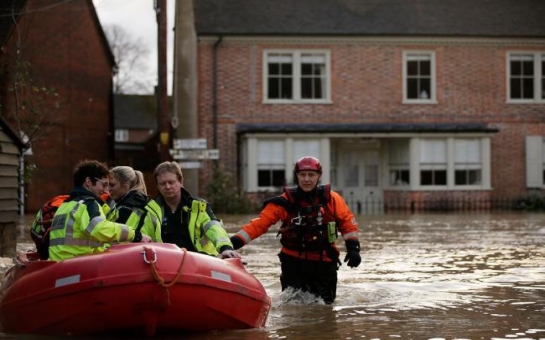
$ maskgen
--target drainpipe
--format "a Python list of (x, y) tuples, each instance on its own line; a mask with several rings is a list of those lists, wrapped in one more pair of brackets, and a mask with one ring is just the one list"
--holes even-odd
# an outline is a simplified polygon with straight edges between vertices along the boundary
[[(216, 41), (213, 46), (213, 63), (212, 67), (213, 73), (212, 77), (213, 81), (212, 92), (212, 101), (213, 99), (212, 108), (212, 112), (213, 118), (212, 116), (213, 132), (213, 149), (217, 149), (218, 129), (217, 124), (218, 106), (217, 101), (218, 103), (217, 96), (218, 91), (217, 89), (218, 85), (217, 64), (217, 51), (224, 37), (220, 35)], [(216, 165), (218, 160), (215, 160)]]

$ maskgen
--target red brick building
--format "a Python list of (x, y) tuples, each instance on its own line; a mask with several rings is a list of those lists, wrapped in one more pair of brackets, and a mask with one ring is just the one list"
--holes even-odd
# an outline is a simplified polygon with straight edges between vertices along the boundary
[(108, 162), (113, 156), (113, 120), (112, 75), (115, 63), (91, 0), (64, 1), (52, 0), (5, 0), (0, 7), (0, 41), (2, 48), (0, 54), (1, 69), (0, 92), (1, 114), (14, 127), (25, 132), (32, 142), (32, 155), (25, 157), (28, 179), (26, 191), (26, 211), (35, 212), (49, 197), (69, 191), (73, 186), (73, 167), (79, 160), (87, 158)]
[[(293, 180), (292, 167), (300, 156), (313, 155), (320, 159), (325, 169), (323, 180), (341, 192), (351, 207), (365, 213), (367, 204), (380, 201), (380, 208), (404, 207), (418, 209), (421, 204), (445, 203), (453, 209), (468, 205), (474, 208), (487, 208), (496, 199), (514, 199), (545, 187), (545, 2), (538, 0), (510, 1), (443, 0), (439, 1), (400, 0), (271, 0), (255, 1), (233, 0), (184, 1), (186, 11), (194, 7), (194, 30), (177, 31), (177, 42), (195, 42), (195, 66), (198, 74), (196, 119), (198, 123), (198, 137), (207, 139), (209, 147), (220, 149), (219, 163), (238, 178), (241, 187), (250, 196), (266, 196)], [(175, 108), (181, 122), (193, 117), (192, 107), (177, 103)], [(200, 186), (210, 178), (211, 162), (199, 171)], [(175, 58), (191, 62), (187, 52)], [(184, 79), (188, 71), (175, 74)]]

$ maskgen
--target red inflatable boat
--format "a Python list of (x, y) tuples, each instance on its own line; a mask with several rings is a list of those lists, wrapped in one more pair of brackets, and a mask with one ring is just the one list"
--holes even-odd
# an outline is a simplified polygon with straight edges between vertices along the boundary
[(171, 244), (150, 244), (134, 243), (114, 246), (104, 253), (79, 257), (58, 262), (34, 260), (20, 261), (8, 270), (2, 281), (0, 289), (0, 331), (6, 333), (39, 334), (49, 335), (117, 333), (154, 335), (158, 333), (171, 333), (264, 327), (270, 307), (270, 299), (261, 283), (252, 275), (245, 270), (240, 259), (223, 260), (210, 256), (187, 251)]

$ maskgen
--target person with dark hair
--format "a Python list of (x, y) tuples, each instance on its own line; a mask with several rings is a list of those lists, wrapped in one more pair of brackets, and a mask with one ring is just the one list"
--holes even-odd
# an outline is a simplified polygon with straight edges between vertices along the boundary
[(113, 207), (107, 213), (107, 219), (111, 221), (125, 224), (138, 231), (151, 237), (153, 242), (162, 242), (161, 235), (161, 230), (162, 216), (161, 209), (157, 203), (147, 195), (147, 190), (142, 171), (136, 170), (129, 166), (116, 166), (110, 170), (110, 196), (115, 202)]
[(59, 261), (81, 255), (103, 252), (114, 242), (128, 242), (136, 240), (143, 242), (150, 242), (151, 238), (134, 230), (126, 225), (108, 221), (103, 210), (103, 202), (100, 196), (109, 191), (109, 169), (105, 164), (95, 160), (83, 160), (76, 165), (74, 173), (74, 186), (68, 197), (55, 213), (50, 233), (49, 254), (49, 260)]
[(320, 185), (322, 166), (317, 158), (306, 156), (298, 160), (294, 167), (294, 179), (297, 186), (284, 188), (284, 194), (269, 199), (264, 202), (264, 207), (258, 218), (253, 219), (231, 238), (235, 251), (267, 232), (270, 227), (281, 221), (279, 232), (282, 247), (279, 255), (281, 266), (281, 275), (280, 279), (282, 290), (290, 288), (311, 293), (322, 298), (327, 305), (333, 303), (336, 297), (337, 271), (341, 263), (339, 259), (340, 253), (335, 244), (339, 231), (343, 238), (347, 253), (344, 259), (349, 267), (358, 267), (361, 261), (357, 222), (343, 198), (336, 192), (331, 190), (329, 185)]
[(154, 174), (159, 194), (155, 199), (162, 209), (163, 221), (161, 228), (163, 242), (172, 243), (191, 251), (199, 252), (223, 258), (238, 258), (239, 256), (234, 250), (228, 235), (221, 221), (217, 219), (208, 203), (204, 199), (192, 196), (183, 186), (184, 181), (182, 172), (178, 163), (166, 161), (156, 167)]

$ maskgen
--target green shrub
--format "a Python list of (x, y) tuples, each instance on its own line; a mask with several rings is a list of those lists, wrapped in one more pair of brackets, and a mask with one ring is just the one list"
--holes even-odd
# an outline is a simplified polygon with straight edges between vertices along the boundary
[(206, 187), (207, 199), (212, 205), (214, 212), (220, 214), (246, 214), (253, 213), (258, 209), (251, 201), (247, 199), (243, 192), (239, 188), (234, 177), (229, 173), (218, 167), (216, 167), (213, 172), (212, 178), (210, 182)]

